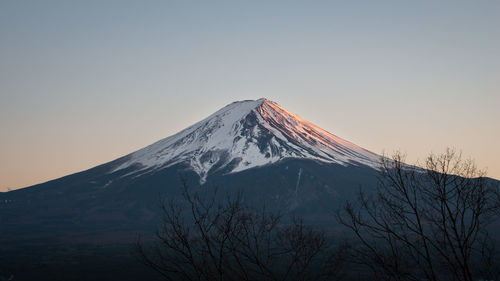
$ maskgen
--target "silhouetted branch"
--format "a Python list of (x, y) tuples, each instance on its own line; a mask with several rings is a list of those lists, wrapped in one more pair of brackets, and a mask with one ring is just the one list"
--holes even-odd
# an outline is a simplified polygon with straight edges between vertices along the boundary
[(325, 233), (305, 225), (301, 218), (292, 218), (290, 222), (284, 223), (281, 215), (267, 211), (265, 205), (259, 212), (243, 203), (241, 193), (234, 196), (227, 195), (224, 200), (219, 198), (216, 190), (208, 196), (203, 197), (198, 194), (190, 192), (185, 181), (183, 182), (182, 200), (164, 200), (161, 205), (164, 216), (162, 225), (157, 234), (157, 241), (146, 250), (139, 238), (136, 243), (137, 254), (143, 263), (159, 273), (167, 280), (329, 280), (340, 276), (341, 266), (348, 248), (345, 244), (335, 248), (326, 240)]
[(431, 155), (426, 159), (424, 168), (404, 164), (404, 156), (398, 152), (390, 159), (383, 157), (380, 182), (376, 191), (372, 198), (360, 191), (357, 204), (347, 203), (342, 212), (337, 215), (338, 221), (353, 232), (361, 246), (355, 250), (357, 262), (367, 265), (380, 280), (463, 280), (470, 281), (491, 276), (490, 272), (495, 266), (492, 257), (494, 253), (492, 241), (487, 234), (487, 228), (499, 215), (498, 186), (488, 182), (483, 171), (477, 169), (472, 160), (463, 160), (460, 154), (450, 149), (439, 155)]

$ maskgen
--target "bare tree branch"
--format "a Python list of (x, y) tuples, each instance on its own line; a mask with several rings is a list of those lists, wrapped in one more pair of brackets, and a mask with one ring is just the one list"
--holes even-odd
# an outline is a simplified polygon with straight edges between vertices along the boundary
[(334, 280), (340, 276), (341, 267), (349, 246), (342, 244), (336, 248), (328, 241), (324, 233), (304, 224), (302, 218), (293, 218), (289, 221), (283, 219), (281, 215), (267, 211), (265, 206), (258, 211), (244, 204), (241, 194), (228, 195), (222, 201), (215, 191), (208, 196), (190, 192), (184, 180), (181, 200), (162, 200), (163, 223), (157, 235), (156, 243), (147, 249), (139, 238), (136, 243), (136, 248), (139, 258), (143, 263), (159, 273), (167, 280), (273, 280), (277, 281), (294, 280)]
[(405, 155), (397, 153), (390, 159), (383, 156), (379, 184), (376, 192), (370, 197), (360, 191), (357, 204), (348, 202), (337, 216), (338, 221), (352, 231), (361, 246), (355, 252), (357, 262), (367, 265), (380, 280), (458, 280), (471, 281), (492, 276), (492, 269), (499, 266), (492, 258), (495, 253), (492, 241), (487, 233), (488, 226), (499, 217), (499, 195), (498, 186), (487, 180), (484, 171), (477, 169), (473, 161), (463, 159), (461, 154), (449, 148), (445, 153), (438, 155), (431, 154), (426, 160), (424, 167), (405, 165)]

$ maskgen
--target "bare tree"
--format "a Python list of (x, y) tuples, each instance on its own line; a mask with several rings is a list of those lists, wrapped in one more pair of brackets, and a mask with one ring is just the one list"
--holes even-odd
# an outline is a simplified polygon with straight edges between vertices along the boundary
[(285, 223), (280, 215), (267, 211), (265, 207), (257, 211), (244, 204), (241, 194), (234, 196), (226, 196), (224, 200), (220, 200), (215, 191), (208, 196), (202, 196), (198, 193), (190, 193), (185, 182), (181, 199), (166, 201), (162, 203), (164, 217), (162, 226), (156, 236), (158, 241), (148, 248), (138, 239), (136, 246), (141, 261), (159, 273), (167, 280), (333, 280), (340, 276), (341, 263), (348, 246), (333, 247), (326, 238), (325, 233), (306, 226), (300, 218), (293, 218)]
[(348, 202), (337, 217), (339, 222), (348, 227), (354, 233), (360, 246), (355, 249), (354, 260), (369, 267), (379, 280), (461, 280), (494, 279), (494, 269), (498, 267), (498, 257), (495, 258), (494, 242), (488, 234), (488, 227), (499, 215), (499, 197), (498, 186), (485, 177), (485, 172), (477, 169), (473, 161), (464, 159), (451, 148), (439, 156), (432, 154), (426, 159), (424, 167), (411, 166), (404, 164), (405, 157), (400, 153), (396, 153), (391, 159), (383, 157), (382, 162), (381, 175), (377, 191), (370, 196), (360, 191), (357, 202)]

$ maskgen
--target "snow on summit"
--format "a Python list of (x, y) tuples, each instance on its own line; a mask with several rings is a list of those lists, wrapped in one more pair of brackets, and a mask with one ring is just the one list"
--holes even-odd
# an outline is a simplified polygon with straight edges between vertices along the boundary
[(276, 103), (266, 99), (240, 101), (229, 104), (203, 120), (173, 135), (135, 152), (127, 156), (127, 161), (114, 169), (113, 172), (132, 166), (140, 167), (133, 174), (166, 167), (181, 163), (189, 165), (200, 177), (200, 183), (204, 182), (209, 174), (222, 170), (229, 172), (238, 172), (251, 168), (271, 164), (286, 158), (304, 158), (345, 165), (356, 165), (360, 164), (375, 167), (379, 160), (379, 156), (338, 137), (326, 131), (290, 112)]

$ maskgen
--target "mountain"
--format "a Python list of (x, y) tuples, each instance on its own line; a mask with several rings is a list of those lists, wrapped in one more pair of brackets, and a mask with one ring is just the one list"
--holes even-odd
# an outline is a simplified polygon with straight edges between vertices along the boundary
[(312, 217), (317, 224), (331, 219), (330, 214), (362, 187), (373, 188), (380, 156), (336, 136), (303, 119), (270, 100), (261, 99), (235, 102), (224, 107), (205, 119), (180, 132), (123, 157), (88, 170), (41, 184), (0, 194), (0, 238), (27, 241), (41, 238), (69, 241), (96, 241), (128, 239), (138, 232), (153, 231), (160, 220), (158, 204), (160, 197), (179, 196), (181, 189), (181, 177), (187, 180), (191, 189), (206, 190), (217, 187), (221, 193), (241, 191), (247, 200), (259, 203), (265, 202), (283, 212), (290, 212)]
[(362, 188), (367, 191), (374, 190), (377, 180), (380, 156), (328, 132), (294, 114), (272, 101), (260, 99), (235, 102), (224, 107), (208, 117), (182, 131), (123, 157), (85, 171), (33, 186), (0, 194), (0, 280), (8, 272), (15, 274), (15, 280), (156, 280), (149, 270), (138, 265), (129, 248), (138, 234), (151, 237), (161, 221), (162, 215), (159, 203), (162, 198), (175, 198), (182, 193), (182, 181), (186, 181), (189, 190), (211, 193), (216, 187), (220, 196), (240, 191), (246, 203), (258, 207), (264, 205), (283, 214), (301, 215), (307, 224), (317, 225), (331, 232), (339, 230), (332, 214)]
[(290, 112), (276, 103), (265, 99), (254, 100), (242, 101), (230, 104), (205, 119), (182, 131), (125, 157), (126, 161), (113, 169), (112, 172), (134, 167), (130, 175), (138, 175), (152, 172), (181, 163), (188, 165), (200, 178), (200, 182), (204, 183), (209, 175), (225, 169), (229, 173), (234, 173), (279, 162), (285, 159), (309, 159), (329, 163), (334, 163), (344, 165), (364, 165), (376, 168), (379, 156), (334, 135)]

